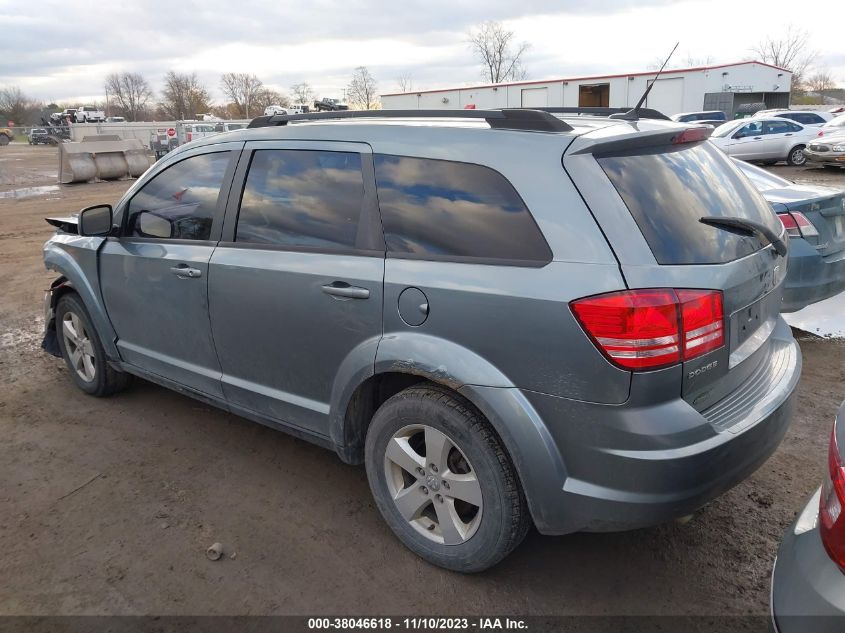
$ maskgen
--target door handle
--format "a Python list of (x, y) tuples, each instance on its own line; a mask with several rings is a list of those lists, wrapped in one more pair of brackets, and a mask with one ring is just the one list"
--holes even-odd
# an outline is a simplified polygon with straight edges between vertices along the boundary
[(322, 287), (322, 291), (330, 295), (341, 298), (360, 299), (368, 299), (370, 295), (370, 291), (368, 289), (360, 287), (352, 286), (345, 282), (333, 282), (335, 283), (324, 285)]
[(184, 264), (181, 265), (169, 268), (172, 273), (181, 278), (197, 278), (202, 276), (202, 271), (198, 269), (192, 268)]
[(785, 136), (792, 136), (792, 133), (786, 133)]
[(753, 136), (753, 140), (761, 140), (762, 137), (758, 136), (754, 137)]

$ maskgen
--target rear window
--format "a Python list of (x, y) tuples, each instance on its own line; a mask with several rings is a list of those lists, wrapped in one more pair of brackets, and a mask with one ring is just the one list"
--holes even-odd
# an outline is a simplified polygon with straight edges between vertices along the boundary
[(768, 204), (722, 152), (709, 143), (656, 149), (652, 151), (596, 158), (630, 211), (659, 264), (715, 264), (729, 262), (756, 252), (764, 245), (759, 238), (700, 223), (699, 219), (706, 216), (740, 217), (768, 225), (778, 234), (782, 227)]
[(487, 167), (475, 164), (387, 155), (375, 155), (375, 166), (379, 203), (387, 247), (390, 252), (435, 259), (471, 258), (546, 263), (552, 259), (552, 254), (533, 217), (512, 185), (503, 175)]

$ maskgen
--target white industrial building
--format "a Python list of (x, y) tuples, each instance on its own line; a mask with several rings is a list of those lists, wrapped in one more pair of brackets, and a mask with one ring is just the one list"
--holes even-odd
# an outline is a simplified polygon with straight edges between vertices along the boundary
[[(537, 81), (527, 81), (381, 95), (383, 107), (387, 109), (460, 109), (471, 107), (480, 109), (514, 107), (583, 107), (588, 106), (611, 107), (627, 107), (635, 105), (649, 84), (654, 81), (656, 71), (601, 76), (579, 77)], [(667, 115), (702, 110), (724, 110), (730, 119), (741, 104), (764, 103), (770, 108), (789, 107), (791, 73), (787, 70), (757, 61), (750, 61), (683, 69), (664, 70), (650, 93), (646, 105)]]

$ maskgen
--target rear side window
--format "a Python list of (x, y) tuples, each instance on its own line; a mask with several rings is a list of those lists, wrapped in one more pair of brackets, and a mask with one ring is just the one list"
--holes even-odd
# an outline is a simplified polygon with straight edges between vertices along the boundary
[(534, 219), (513, 186), (499, 173), (489, 168), (475, 164), (387, 155), (375, 155), (375, 165), (379, 203), (387, 247), (390, 252), (437, 258), (472, 258), (532, 262), (549, 262), (552, 254)]
[(789, 133), (794, 125), (787, 121), (768, 121), (764, 123), (764, 134), (776, 134)]
[(231, 152), (218, 152), (190, 157), (171, 166), (157, 175), (143, 186), (132, 198), (128, 207), (127, 234), (131, 236), (166, 239), (209, 240), (220, 191), (231, 156)]
[(776, 234), (783, 230), (773, 211), (762, 197), (721, 151), (706, 141), (697, 145), (656, 149), (646, 152), (596, 158), (627, 206), (660, 264), (715, 264), (729, 262), (753, 253), (764, 247), (759, 238), (700, 223), (700, 218), (707, 216), (739, 217), (768, 225)]
[(290, 247), (305, 247), (335, 250), (353, 248), (356, 242), (357, 228), (363, 205), (364, 187), (360, 155), (356, 153), (306, 150), (259, 150), (254, 152), (241, 201), (235, 241)]

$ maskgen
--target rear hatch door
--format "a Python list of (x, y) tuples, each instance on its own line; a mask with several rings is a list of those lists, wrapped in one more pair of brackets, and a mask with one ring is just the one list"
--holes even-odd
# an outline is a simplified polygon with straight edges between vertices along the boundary
[[(783, 365), (783, 359), (773, 359), (772, 336), (779, 319), (787, 259), (760, 233), (700, 223), (702, 217), (730, 217), (762, 224), (783, 243), (786, 233), (768, 203), (720, 150), (707, 141), (685, 142), (684, 128), (659, 122), (641, 122), (608, 128), (579, 137), (570, 147), (562, 161), (614, 249), (628, 288), (708, 289), (722, 291), (725, 316), (725, 346), (661, 372), (677, 372), (675, 384), (680, 395), (701, 412), (715, 405), (751, 381), (758, 381), (757, 391), (765, 390), (766, 380), (775, 379), (771, 363)], [(727, 427), (739, 417), (735, 408), (710, 421)]]

